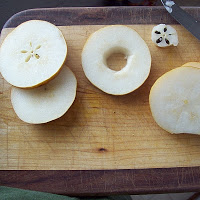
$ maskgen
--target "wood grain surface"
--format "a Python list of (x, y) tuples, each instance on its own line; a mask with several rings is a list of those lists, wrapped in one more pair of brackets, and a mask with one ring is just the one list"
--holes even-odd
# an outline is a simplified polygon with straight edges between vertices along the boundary
[[(172, 135), (159, 128), (152, 118), (148, 101), (149, 91), (156, 79), (169, 70), (191, 61), (200, 61), (200, 42), (171, 18), (165, 10), (158, 8), (139, 7), (131, 8), (109, 8), (53, 9), (31, 10), (17, 14), (6, 23), (1, 34), (2, 41), (11, 30), (21, 22), (31, 19), (43, 19), (56, 24), (63, 33), (68, 45), (68, 55), (66, 63), (76, 75), (78, 82), (78, 87), (76, 100), (68, 112), (58, 120), (42, 125), (29, 125), (19, 120), (12, 108), (10, 101), (10, 86), (1, 76), (0, 81), (0, 150), (1, 155), (0, 169), (5, 170), (90, 170), (88, 171), (63, 171), (72, 185), (68, 187), (65, 182), (60, 182), (62, 186), (55, 186), (50, 192), (70, 194), (89, 194), (96, 183), (96, 189), (93, 193), (135, 193), (147, 192), (195, 190), (200, 187), (199, 179), (200, 153), (200, 137), (195, 135)], [(146, 82), (136, 91), (124, 96), (114, 96), (106, 94), (96, 88), (86, 79), (81, 66), (81, 51), (85, 42), (91, 33), (108, 24), (126, 24), (137, 31), (149, 46), (152, 57), (152, 67), (150, 75)], [(153, 45), (150, 38), (152, 27), (161, 22), (172, 24), (178, 32), (180, 43), (178, 47), (172, 47), (161, 49)], [(2, 184), (10, 186), (18, 186), (24, 188), (41, 190), (44, 186), (38, 183), (38, 188), (33, 187), (31, 172), (27, 187), (22, 183), (27, 181), (23, 174), (28, 171), (5, 171), (0, 174), (0, 180), (4, 180)], [(48, 178), (58, 181), (56, 173), (63, 173), (58, 171), (44, 171)], [(88, 177), (87, 173), (96, 174), (91, 186), (87, 185), (83, 174)], [(185, 8), (199, 20), (199, 8)], [(41, 178), (38, 182), (44, 182), (40, 171), (32, 171), (32, 175)], [(112, 181), (113, 177), (120, 181), (121, 186), (115, 186)], [(135, 185), (134, 180), (141, 180), (141, 184)], [(81, 183), (89, 188), (81, 189)], [(74, 183), (75, 191), (71, 190)], [(6, 176), (11, 177), (6, 182)], [(181, 179), (184, 184), (179, 184)], [(17, 182), (11, 182), (16, 178)], [(73, 182), (76, 178), (78, 182)], [(165, 181), (169, 181), (167, 185)]]
[[(100, 7), (92, 8), (94, 7), (80, 8), (76, 7), (76, 8), (44, 8), (28, 10), (20, 12), (16, 14), (12, 17), (5, 23), (4, 28), (15, 27), (25, 21), (33, 19), (44, 20), (48, 21), (58, 26), (81, 25), (99, 25), (122, 24), (157, 24), (161, 23), (174, 24), (178, 23), (172, 18), (168, 12), (166, 12), (165, 8), (160, 6), (151, 6), (153, 7), (145, 6), (140, 6), (128, 7), (124, 6), (122, 7)], [(199, 12), (199, 7), (183, 7), (184, 10), (190, 14), (196, 19), (198, 20), (200, 19)]]
[(159, 169), (115, 170), (77, 170), (73, 171), (69, 170), (39, 170), (33, 171), (19, 170), (3, 171), (0, 174), (1, 185), (45, 192), (68, 195), (71, 196), (98, 196), (122, 194), (136, 194), (159, 193), (166, 192), (164, 193), (199, 191), (200, 185), (200, 167), (194, 167), (192, 168), (171, 168)]
[[(119, 169), (152, 168), (183, 167), (200, 166), (200, 137), (195, 135), (172, 135), (161, 129), (154, 121), (151, 115), (148, 98), (150, 89), (156, 79), (164, 73), (189, 61), (199, 61), (200, 44), (191, 34), (186, 32), (180, 25), (174, 25), (174, 28), (178, 31), (180, 43), (178, 47), (172, 47), (164, 49), (160, 49), (153, 44), (150, 38), (151, 32), (153, 25), (129, 25), (139, 33), (149, 46), (152, 57), (152, 67), (150, 75), (146, 82), (137, 90), (125, 96), (113, 96), (104, 93), (92, 85), (85, 76), (81, 64), (81, 53), (83, 46), (90, 34), (104, 26), (100, 25), (80, 26), (69, 26), (59, 27), (64, 35), (68, 45), (68, 54), (66, 63), (76, 75), (78, 82), (77, 96), (75, 102), (67, 113), (59, 119), (49, 123), (41, 125), (30, 125), (23, 122), (17, 117), (12, 108), (10, 101), (10, 85), (2, 79), (1, 90), (1, 121), (2, 129), (1, 140), (4, 145), (2, 148), (5, 152), (0, 164), (2, 169), (63, 169), (67, 170), (100, 169)], [(2, 33), (2, 38), (6, 36), (7, 28)]]

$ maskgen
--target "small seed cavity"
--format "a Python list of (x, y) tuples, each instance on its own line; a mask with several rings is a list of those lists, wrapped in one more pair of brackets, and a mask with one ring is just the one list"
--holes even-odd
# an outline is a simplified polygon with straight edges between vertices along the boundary
[(161, 32), (157, 31), (154, 32), (157, 34), (161, 34)]
[(36, 49), (37, 50), (41, 48), (41, 45), (38, 45), (35, 49), (34, 51), (32, 47), (32, 42), (29, 43), (31, 48), (29, 51), (26, 50), (22, 50), (21, 53), (28, 53), (28, 55), (25, 60), (25, 62), (28, 62), (31, 58), (32, 57), (36, 57), (34, 58), (38, 59), (41, 57), (36, 53)]
[(157, 39), (156, 42), (157, 43), (158, 43), (162, 42), (163, 38), (161, 37)]
[(169, 46), (170, 43), (168, 39), (165, 39), (165, 41)]
[(188, 104), (188, 100), (184, 100), (184, 104)]
[(29, 51), (23, 50), (22, 49), (21, 53), (27, 53)]
[(38, 45), (35, 50), (39, 49), (40, 47), (41, 49), (41, 45)]
[(32, 55), (28, 55), (28, 56), (25, 60), (25, 62), (28, 62), (30, 60), (31, 56)]
[(37, 59), (41, 58), (40, 57), (38, 54), (34, 54)]
[(164, 32), (168, 31), (167, 30), (166, 26), (164, 29)]

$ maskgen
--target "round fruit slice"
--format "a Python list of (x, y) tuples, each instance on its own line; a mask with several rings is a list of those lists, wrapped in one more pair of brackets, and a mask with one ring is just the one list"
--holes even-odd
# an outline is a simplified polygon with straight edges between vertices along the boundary
[(37, 124), (44, 123), (54, 120), (60, 117), (65, 114), (65, 113), (70, 107), (75, 99), (76, 93), (77, 82), (75, 76), (70, 69), (65, 66), (63, 68), (57, 77), (48, 83), (37, 88), (29, 89), (24, 89), (13, 87), (11, 93), (11, 100), (14, 110), (19, 118), (25, 122), (33, 124)]
[(151, 89), (149, 98), (151, 111), (154, 118), (158, 125), (167, 131), (171, 133), (181, 133), (200, 134), (200, 69), (193, 67), (179, 67), (168, 72), (159, 78), (155, 83)]
[(37, 20), (32, 20), (21, 24), (10, 33), (4, 40), (0, 50), (0, 67), (2, 76), (11, 84), (17, 87), (26, 88), (35, 87), (45, 83), (46, 82), (57, 74), (61, 68), (65, 60), (67, 53), (67, 47), (66, 42), (61, 32), (57, 27), (50, 23), (45, 21)]
[[(101, 29), (92, 34), (87, 41), (83, 49), (82, 54), (82, 64), (84, 72), (89, 81), (97, 87), (103, 91), (109, 94), (118, 95), (123, 95), (129, 93), (133, 91), (142, 85), (147, 78), (149, 74), (151, 65), (151, 57), (150, 52), (147, 45), (143, 39), (139, 35), (139, 34), (132, 29), (126, 26), (118, 25), (113, 25)], [(127, 65), (119, 71), (111, 70), (107, 65), (107, 58), (114, 53), (124, 53), (127, 59)]]

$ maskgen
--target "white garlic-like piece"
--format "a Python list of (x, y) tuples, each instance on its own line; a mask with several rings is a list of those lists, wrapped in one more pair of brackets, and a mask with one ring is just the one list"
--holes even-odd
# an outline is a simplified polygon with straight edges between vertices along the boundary
[(158, 24), (160, 25), (155, 26), (152, 30), (151, 38), (154, 43), (158, 46), (161, 47), (165, 47), (173, 45), (173, 46), (177, 46), (179, 42), (178, 40), (178, 36), (177, 32), (172, 26), (163, 24)]

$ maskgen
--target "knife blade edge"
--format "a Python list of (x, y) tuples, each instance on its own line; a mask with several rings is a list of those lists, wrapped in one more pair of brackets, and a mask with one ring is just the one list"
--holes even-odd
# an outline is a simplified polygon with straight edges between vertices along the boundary
[[(164, 2), (165, 1), (161, 0), (165, 8), (173, 18), (181, 24), (189, 31), (198, 39), (200, 40), (200, 22), (198, 21), (190, 15), (177, 5), (174, 1), (168, 1), (168, 0)], [(170, 4), (168, 3), (170, 2)]]

